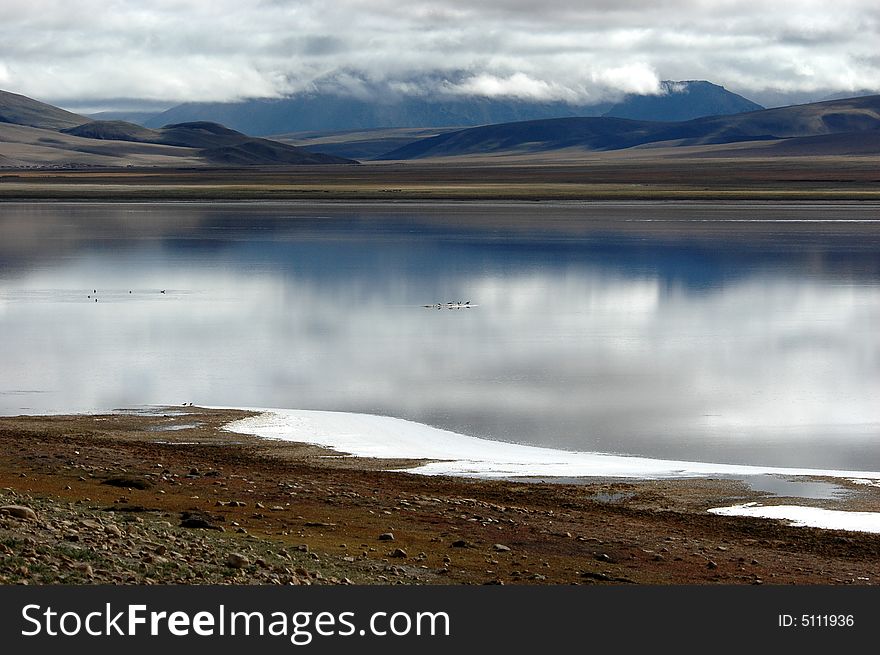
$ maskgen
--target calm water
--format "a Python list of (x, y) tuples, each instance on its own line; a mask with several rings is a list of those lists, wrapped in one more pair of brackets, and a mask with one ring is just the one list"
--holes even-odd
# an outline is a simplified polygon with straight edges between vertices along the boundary
[[(740, 463), (880, 469), (880, 211), (875, 204), (838, 205), (598, 203), (579, 205), (522, 203), (364, 206), (337, 204), (144, 205), (1, 204), (0, 214), (0, 414), (88, 411), (155, 403), (184, 403), (345, 410), (387, 414), (479, 436), (577, 449)], [(468, 309), (445, 309), (448, 301), (475, 304)]]

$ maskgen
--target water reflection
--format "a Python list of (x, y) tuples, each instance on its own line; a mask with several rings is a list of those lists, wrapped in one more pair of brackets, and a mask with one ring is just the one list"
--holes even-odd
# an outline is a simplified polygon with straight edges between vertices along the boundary
[[(699, 207), (700, 228), (638, 223), (652, 207), (613, 208), (613, 219), (578, 208), (560, 207), (537, 216), (533, 207), (368, 209), (355, 207), (63, 206), (3, 206), (0, 245), (0, 412), (93, 410), (147, 403), (195, 403), (366, 411), (412, 419), (478, 436), (588, 450), (769, 465), (880, 469), (874, 441), (880, 433), (880, 286), (876, 236), (870, 223), (841, 229), (799, 224), (735, 230), (721, 211), (718, 225), (705, 224), (712, 208)], [(470, 301), (480, 306), (456, 311), (429, 311), (424, 303)], [(679, 207), (677, 216), (696, 217), (694, 207)]]

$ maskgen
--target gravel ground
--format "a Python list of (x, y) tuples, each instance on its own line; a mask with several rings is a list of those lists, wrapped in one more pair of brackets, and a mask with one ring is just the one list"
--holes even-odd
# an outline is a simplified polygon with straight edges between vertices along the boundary
[[(141, 414), (0, 418), (0, 506), (25, 508), (0, 510), (0, 584), (810, 584), (876, 584), (880, 577), (880, 535), (791, 527), (777, 521), (709, 515), (707, 508), (751, 500), (786, 502), (781, 498), (767, 498), (731, 480), (626, 481), (598, 480), (581, 485), (432, 478), (382, 470), (405, 463), (333, 457), (313, 446), (266, 441), (222, 431), (222, 425), (247, 413), (189, 408)], [(851, 485), (843, 499), (811, 502), (840, 509), (880, 510), (880, 488)]]

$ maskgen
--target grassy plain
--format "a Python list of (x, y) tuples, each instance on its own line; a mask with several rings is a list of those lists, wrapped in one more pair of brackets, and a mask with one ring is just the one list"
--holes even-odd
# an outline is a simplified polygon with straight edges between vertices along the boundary
[(689, 158), (650, 156), (612, 156), (608, 153), (588, 160), (533, 163), (514, 160), (477, 158), (438, 162), (256, 168), (0, 169), (0, 200), (249, 200), (272, 199), (372, 200), (680, 200), (880, 200), (880, 157), (708, 158)]

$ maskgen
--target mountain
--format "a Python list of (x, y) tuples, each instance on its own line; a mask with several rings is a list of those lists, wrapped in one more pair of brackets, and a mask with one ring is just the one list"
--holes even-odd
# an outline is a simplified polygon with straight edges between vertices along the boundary
[(156, 130), (123, 121), (96, 121), (20, 95), (0, 91), (0, 167), (43, 166), (202, 166), (208, 165), (245, 166), (348, 164), (355, 163), (350, 159), (315, 153), (290, 145), (266, 139), (251, 137), (215, 123), (201, 122), (175, 124)]
[(328, 94), (311, 94), (282, 99), (258, 99), (232, 103), (186, 103), (170, 109), (146, 121), (145, 126), (158, 127), (171, 122), (183, 122), (203, 120), (219, 122), (246, 133), (259, 136), (305, 131), (359, 130), (377, 128), (415, 128), (477, 125), (561, 116), (598, 115), (609, 106), (576, 106), (561, 102), (532, 102), (519, 100), (448, 96), (439, 98), (406, 97), (395, 100), (383, 98), (367, 100)]
[[(662, 145), (671, 147), (768, 141), (836, 135), (837, 139), (852, 139), (853, 134), (874, 135), (880, 128), (880, 95), (778, 108), (725, 116), (715, 116), (679, 122), (655, 122), (606, 117), (555, 119), (491, 125), (449, 132), (403, 146), (378, 158), (384, 160), (413, 159), (470, 155), (528, 154), (543, 153), (573, 149), (581, 151), (607, 151), (651, 145)], [(833, 137), (814, 142), (819, 152), (835, 147)]]
[(724, 88), (706, 81), (686, 81), (682, 82), (662, 81), (661, 86), (662, 93), (658, 95), (629, 95), (602, 116), (647, 121), (684, 121), (707, 116), (727, 115), (760, 110), (764, 107)]
[(75, 136), (92, 139), (158, 143), (159, 133), (155, 131), (124, 121), (96, 121), (91, 122), (60, 130), (61, 132)]
[(144, 126), (147, 121), (159, 115), (161, 111), (134, 111), (121, 110), (117, 111), (104, 111), (96, 113), (89, 113), (85, 115), (94, 120), (109, 121), (123, 121), (133, 123)]
[(662, 82), (663, 94), (656, 96), (629, 95), (620, 103), (574, 104), (558, 101), (545, 101), (448, 95), (418, 96), (393, 96), (377, 91), (367, 99), (322, 92), (303, 94), (281, 99), (254, 99), (231, 103), (187, 103), (174, 107), (143, 122), (147, 127), (158, 127), (170, 123), (204, 120), (217, 122), (251, 135), (268, 135), (310, 131), (328, 132), (388, 128), (430, 128), (471, 126), (554, 118), (597, 116), (603, 115), (651, 120), (675, 120), (763, 108), (717, 85), (702, 81)]
[(0, 90), (0, 123), (6, 123), (46, 129), (62, 129), (76, 126), (90, 121), (91, 119), (72, 113), (51, 105), (34, 100), (25, 96)]
[(197, 149), (201, 157), (212, 163), (228, 165), (305, 164), (310, 165), (352, 163), (352, 160), (316, 153), (271, 140), (251, 137), (221, 125), (209, 122), (194, 122), (168, 125), (158, 131), (122, 121), (95, 121), (61, 131), (67, 134), (93, 139), (137, 142)]

